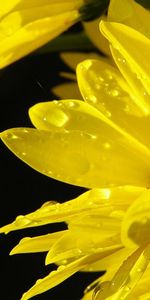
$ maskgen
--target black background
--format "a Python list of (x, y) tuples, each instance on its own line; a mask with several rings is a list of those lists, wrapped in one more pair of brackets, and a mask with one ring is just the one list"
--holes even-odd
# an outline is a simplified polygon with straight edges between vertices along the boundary
[[(54, 96), (51, 92), (51, 87), (61, 82), (58, 71), (68, 71), (67, 67), (62, 63), (57, 53), (52, 53), (45, 55), (30, 55), (25, 58), (0, 71), (0, 102), (1, 100), (0, 121), (1, 131), (13, 127), (31, 127), (32, 125), (28, 116), (28, 108), (37, 102), (53, 100)], [(71, 199), (83, 192), (83, 188), (76, 187), (53, 180), (37, 172), (18, 159), (0, 142), (0, 164), (1, 176), (0, 199), (0, 227), (12, 221), (18, 215), (28, 213), (38, 208), (45, 202), (49, 200), (55, 200), (61, 202)], [(24, 254), (9, 256), (10, 251), (19, 241), (23, 237), (43, 234), (54, 231), (59, 229), (59, 225), (55, 224), (36, 228), (13, 232), (6, 235), (2, 234), (0, 237), (0, 268), (1, 272), (0, 281), (0, 291), (4, 299), (18, 300), (24, 292), (32, 286), (38, 278), (41, 278), (47, 275), (53, 266), (44, 266), (45, 253), (31, 254)], [(77, 300), (81, 298), (84, 289), (91, 281), (97, 277), (97, 274), (79, 273), (73, 276), (57, 287), (43, 294), (36, 296), (35, 299), (43, 300), (54, 299), (68, 299)]]

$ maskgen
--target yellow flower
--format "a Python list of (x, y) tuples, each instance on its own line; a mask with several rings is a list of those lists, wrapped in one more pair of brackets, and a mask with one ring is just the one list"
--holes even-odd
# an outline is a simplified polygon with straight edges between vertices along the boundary
[(149, 265), (150, 255), (150, 216), (150, 193), (149, 189), (150, 181), (150, 144), (149, 140), (150, 110), (150, 71), (149, 67), (150, 45), (148, 22), (150, 13), (131, 0), (124, 1), (119, 9), (120, 0), (111, 0), (108, 18), (109, 22), (101, 22), (100, 28), (109, 41), (113, 57), (120, 71), (112, 65), (102, 60), (101, 61), (89, 59), (79, 64), (77, 68), (77, 77), (80, 90), (84, 100), (66, 100), (40, 103), (32, 107), (29, 111), (30, 118), (36, 129), (30, 128), (15, 128), (4, 131), (1, 135), (2, 140), (16, 155), (32, 167), (45, 175), (59, 180), (92, 189), (77, 198), (63, 204), (48, 202), (36, 211), (25, 216), (20, 216), (12, 223), (1, 228), (1, 232), (8, 232), (14, 230), (56, 222), (64, 221), (69, 225), (67, 230), (37, 237), (24, 239), (12, 250), (12, 254), (17, 253), (47, 251), (46, 264), (55, 262), (59, 267), (34, 285), (28, 292), (23, 295), (22, 300), (26, 300), (55, 286), (79, 270), (83, 271), (106, 270), (104, 276), (97, 280), (98, 285), (94, 291), (89, 288), (83, 299), (88, 300), (93, 296), (94, 300), (106, 299), (110, 300), (129, 299), (148, 300), (150, 296), (149, 287), (150, 269)]
[(24, 56), (34, 50), (40, 47), (66, 30), (72, 25), (80, 19), (80, 15), (79, 10), (84, 4), (84, 0), (42, 0), (38, 1), (30, 0), (32, 1), (20, 0), (6, 0), (5, 2), (1, 2), (0, 7), (0, 68), (4, 67)]

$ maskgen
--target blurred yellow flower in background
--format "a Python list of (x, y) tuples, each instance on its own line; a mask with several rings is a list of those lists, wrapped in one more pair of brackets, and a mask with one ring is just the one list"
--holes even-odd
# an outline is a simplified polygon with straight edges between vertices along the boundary
[(7, 0), (0, 4), (0, 35), (1, 39), (0, 44), (0, 67), (2, 68), (6, 66), (31, 52), (32, 51), (40, 47), (66, 30), (72, 25), (80, 19), (79, 8), (83, 5), (84, 1), (82, 0), (64, 0), (66, 1), (58, 0), (47, 0), (37, 1), (15, 0), (11, 1)]
[(93, 7), (97, 9), (99, 16), (102, 10), (106, 8), (109, 1), (105, 0), (104, 2), (95, 0), (29, 0), (31, 1), (23, 0), (7, 0), (0, 4), (0, 68), (3, 68), (42, 46), (56, 37), (65, 31), (74, 24), (79, 21), (83, 21), (90, 12), (91, 9), (94, 14)]
[(58, 269), (38, 281), (28, 292), (23, 295), (22, 300), (26, 300), (55, 286), (73, 274), (78, 271), (99, 271), (106, 270), (105, 274), (97, 280), (97, 287), (90, 286), (82, 299), (107, 300), (131, 299), (148, 300), (150, 296), (149, 287), (150, 270), (149, 266), (150, 254), (150, 190), (150, 143), (149, 139), (150, 113), (150, 73), (149, 62), (150, 56), (149, 21), (150, 13), (131, 0), (124, 0), (120, 6), (119, 0), (111, 0), (107, 20), (100, 23), (100, 30), (109, 41), (111, 52), (118, 69), (108, 60), (89, 59), (80, 63), (77, 68), (77, 79), (79, 88), (84, 100), (65, 100), (39, 103), (30, 108), (29, 115), (33, 124), (37, 128), (15, 128), (4, 131), (1, 135), (2, 140), (12, 152), (29, 165), (43, 174), (61, 181), (91, 189), (75, 199), (62, 204), (50, 202), (45, 203), (40, 209), (25, 216), (20, 216), (12, 223), (1, 228), (1, 232), (8, 232), (14, 230), (56, 222), (66, 221), (68, 229), (47, 235), (24, 239), (12, 250), (11, 254), (19, 253), (47, 251), (46, 264), (54, 263), (58, 264)]

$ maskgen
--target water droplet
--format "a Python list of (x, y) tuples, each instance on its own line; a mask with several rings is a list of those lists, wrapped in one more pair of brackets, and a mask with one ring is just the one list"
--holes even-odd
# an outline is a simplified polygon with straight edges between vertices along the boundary
[(22, 152), (22, 155), (25, 156), (26, 156), (27, 153), (26, 152)]
[(36, 282), (37, 285), (41, 283), (43, 280), (42, 279), (38, 279)]
[(127, 291), (128, 293), (131, 289), (131, 287), (127, 286), (125, 288), (126, 293)]
[[(125, 62), (127, 61), (123, 58), (122, 57), (118, 57), (118, 61), (123, 64), (127, 63)], [(118, 50), (118, 49), (117, 48), (117, 50)]]
[(31, 220), (30, 220), (24, 216), (22, 215), (21, 215), (17, 217), (15, 221), (15, 226), (20, 227), (21, 226), (25, 226), (31, 223)]
[(100, 76), (99, 75), (98, 79), (100, 82), (104, 82), (104, 78)]
[(6, 132), (6, 138), (9, 139), (16, 139), (20, 138), (16, 135), (12, 133), (8, 132), (7, 134)]
[(53, 205), (60, 204), (58, 202), (54, 201), (48, 201), (44, 203), (41, 207), (43, 208), (44, 207), (48, 207)]
[(73, 101), (66, 101), (65, 105), (66, 103), (66, 107), (67, 106), (70, 108), (76, 108), (80, 106), (81, 105), (77, 102)]
[(95, 85), (95, 89), (99, 91), (101, 89), (101, 85), (96, 83)]
[(111, 146), (110, 143), (107, 142), (103, 144), (104, 148), (106, 149), (110, 149)]
[(62, 110), (58, 108), (59, 109), (55, 108), (52, 108), (44, 117), (43, 119), (49, 123), (57, 127), (63, 127), (69, 120), (69, 116)]
[(60, 265), (57, 270), (58, 271), (63, 271), (66, 267), (67, 266), (61, 265)]
[(24, 134), (25, 133), (26, 133), (30, 132), (26, 129), (23, 129)]
[(106, 117), (110, 118), (112, 115), (110, 111), (106, 110), (105, 113)]
[(54, 173), (50, 170), (47, 171), (48, 175), (52, 175)]
[(110, 92), (113, 97), (117, 97), (119, 95), (119, 91), (116, 89), (115, 89), (111, 91)]
[(95, 104), (97, 103), (97, 99), (96, 96), (92, 95), (90, 95), (89, 98), (90, 101)]

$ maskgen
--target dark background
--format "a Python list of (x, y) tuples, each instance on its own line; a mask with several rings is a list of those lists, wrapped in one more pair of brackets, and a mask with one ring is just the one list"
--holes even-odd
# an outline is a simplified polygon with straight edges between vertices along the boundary
[[(24, 127), (32, 126), (28, 116), (28, 111), (29, 107), (38, 102), (51, 100), (55, 99), (51, 92), (51, 87), (61, 82), (58, 71), (65, 71), (69, 70), (59, 58), (58, 53), (51, 53), (46, 55), (38, 55), (36, 54), (28, 56), (6, 68), (0, 71), (0, 99), (1, 103), (0, 128), (1, 131), (13, 127)], [(49, 178), (37, 172), (25, 164), (16, 157), (0, 142), (0, 163), (1, 177), (0, 200), (0, 227), (12, 221), (18, 215), (28, 213), (38, 208), (45, 202), (49, 200), (55, 200), (61, 202), (71, 199), (80, 194), (85, 189), (65, 184)], [(4, 299), (19, 300), (22, 294), (32, 286), (38, 278), (41, 278), (47, 275), (53, 266), (44, 266), (45, 253), (29, 254), (24, 254), (9, 256), (10, 251), (19, 241), (23, 237), (43, 234), (55, 231), (59, 229), (59, 225), (55, 224), (36, 228), (13, 232), (6, 235), (2, 234), (0, 237), (0, 268), (1, 272), (0, 281), (0, 289), (1, 295), (4, 295)], [(78, 273), (55, 288), (43, 294), (37, 296), (33, 299), (45, 300), (52, 299), (68, 299), (77, 300), (81, 298), (83, 290), (97, 275)], [(60, 228), (65, 228), (63, 223)]]

